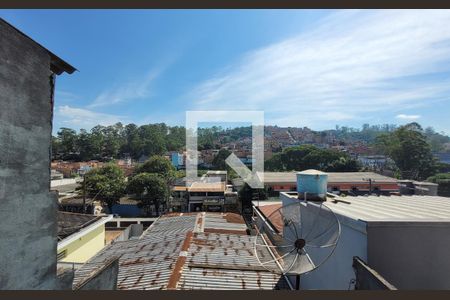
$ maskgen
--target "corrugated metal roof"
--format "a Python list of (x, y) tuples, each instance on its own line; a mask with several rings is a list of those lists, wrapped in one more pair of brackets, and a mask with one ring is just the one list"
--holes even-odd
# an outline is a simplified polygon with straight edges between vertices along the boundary
[[(350, 183), (361, 183), (366, 182), (363, 178), (370, 178), (378, 183), (383, 182), (395, 183), (398, 181), (396, 179), (371, 172), (327, 172), (328, 176), (328, 183), (342, 183), (346, 182)], [(293, 172), (264, 172), (264, 183), (296, 183), (296, 172), (292, 171)], [(258, 175), (261, 179), (261, 175), (258, 171)]]
[[(118, 289), (165, 289), (169, 288), (184, 289), (287, 289), (288, 285), (283, 276), (268, 272), (260, 266), (254, 253), (254, 236), (245, 235), (246, 226), (241, 216), (230, 213), (199, 213), (179, 214), (175, 213), (161, 217), (137, 240), (132, 240), (110, 244), (81, 268), (76, 271), (74, 284), (78, 283), (100, 266), (110, 257), (119, 257)], [(239, 234), (225, 234), (221, 231), (241, 233)], [(267, 252), (259, 255), (271, 255)]]
[(344, 202), (334, 202), (329, 199), (326, 204), (330, 208), (336, 213), (358, 220), (367, 221), (446, 221), (450, 222), (450, 198), (435, 196), (424, 196), (414, 195), (408, 196), (404, 195), (402, 196), (368, 196), (346, 197), (337, 197), (338, 200), (342, 200)]
[(193, 182), (192, 184), (188, 189), (189, 192), (224, 192), (226, 188), (226, 186), (225, 182)]

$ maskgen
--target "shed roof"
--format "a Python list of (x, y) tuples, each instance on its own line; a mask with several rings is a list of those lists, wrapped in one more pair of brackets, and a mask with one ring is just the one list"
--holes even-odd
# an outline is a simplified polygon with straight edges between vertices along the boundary
[[(388, 183), (397, 183), (397, 179), (385, 176), (372, 172), (327, 172), (328, 176), (328, 183), (364, 183), (368, 181), (364, 180), (370, 178), (376, 182), (381, 183), (381, 182)], [(257, 172), (258, 176), (263, 178), (264, 183), (268, 184), (281, 183), (296, 183), (296, 176), (297, 172), (292, 171), (290, 172), (264, 172), (263, 177), (260, 172)]]
[(343, 201), (333, 201), (329, 198), (326, 205), (336, 213), (358, 220), (369, 222), (378, 221), (388, 222), (389, 221), (420, 222), (439, 221), (450, 222), (450, 198), (446, 197), (432, 196), (410, 195), (396, 196), (358, 196), (338, 197), (335, 199)]
[(230, 213), (173, 213), (160, 217), (139, 239), (110, 244), (75, 273), (74, 285), (80, 281), (110, 258), (115, 256), (119, 257), (118, 289), (138, 289), (142, 290), (151, 289), (287, 289), (288, 285), (283, 276), (268, 272), (260, 267), (253, 250), (254, 237), (246, 234), (246, 226), (241, 216)]
[(193, 182), (192, 184), (188, 189), (189, 192), (224, 192), (226, 189), (226, 183), (224, 182)]
[(87, 214), (72, 213), (68, 212), (58, 211), (57, 216), (58, 233), (57, 234), (59, 240), (63, 239), (68, 236), (73, 234), (93, 223), (101, 219), (101, 217)]

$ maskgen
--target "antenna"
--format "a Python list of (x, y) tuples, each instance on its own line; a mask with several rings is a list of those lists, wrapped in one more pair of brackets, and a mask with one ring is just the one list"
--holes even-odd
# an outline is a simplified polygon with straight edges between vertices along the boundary
[(322, 202), (296, 200), (295, 202), (281, 207), (274, 211), (266, 218), (257, 222), (258, 223), (254, 247), (256, 256), (261, 265), (268, 271), (284, 275), (297, 275), (297, 288), (299, 288), (300, 275), (308, 273), (320, 267), (333, 253), (337, 245), (340, 236), (341, 228), (338, 218), (331, 209), (330, 209)]

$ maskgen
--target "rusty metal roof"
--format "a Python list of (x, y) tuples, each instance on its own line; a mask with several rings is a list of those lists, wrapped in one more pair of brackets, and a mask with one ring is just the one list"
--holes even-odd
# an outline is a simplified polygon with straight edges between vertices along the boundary
[(74, 284), (77, 284), (111, 257), (119, 257), (118, 289), (137, 289), (141, 290), (156, 289), (288, 289), (289, 287), (283, 276), (271, 273), (260, 266), (254, 252), (254, 237), (246, 234), (246, 226), (241, 216), (230, 213), (206, 213), (174, 213), (163, 216), (156, 221), (139, 239), (113, 243), (106, 247), (75, 273)]

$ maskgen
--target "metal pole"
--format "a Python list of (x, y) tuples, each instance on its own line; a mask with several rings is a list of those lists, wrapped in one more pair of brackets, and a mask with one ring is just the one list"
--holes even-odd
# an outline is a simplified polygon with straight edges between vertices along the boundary
[(85, 173), (83, 173), (83, 213), (86, 213), (86, 182)]
[(300, 275), (296, 275), (296, 290), (300, 290)]

